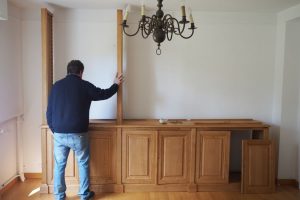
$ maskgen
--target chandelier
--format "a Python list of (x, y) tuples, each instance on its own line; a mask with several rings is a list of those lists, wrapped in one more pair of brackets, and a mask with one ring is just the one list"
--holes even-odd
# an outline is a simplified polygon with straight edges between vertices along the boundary
[[(165, 41), (166, 37), (170, 42), (174, 35), (180, 36), (185, 39), (188, 39), (192, 37), (196, 28), (194, 22), (193, 17), (190, 11), (190, 21), (187, 20), (186, 14), (185, 5), (181, 5), (181, 10), (182, 18), (180, 22), (169, 14), (165, 15), (162, 9), (163, 5), (163, 0), (159, 0), (157, 5), (158, 9), (155, 14), (150, 17), (145, 15), (145, 7), (146, 6), (142, 5), (141, 10), (141, 18), (139, 21), (137, 29), (134, 33), (131, 34), (126, 32), (126, 30), (129, 26), (127, 25), (128, 13), (128, 7), (126, 10), (123, 21), (122, 25), (125, 35), (130, 36), (134, 36), (141, 32), (142, 37), (145, 39), (149, 37), (152, 33), (153, 40), (157, 43), (158, 47), (155, 54), (160, 55), (162, 50), (160, 49), (161, 43)], [(189, 27), (190, 33), (188, 36), (184, 35), (188, 23), (190, 23), (190, 29)]]

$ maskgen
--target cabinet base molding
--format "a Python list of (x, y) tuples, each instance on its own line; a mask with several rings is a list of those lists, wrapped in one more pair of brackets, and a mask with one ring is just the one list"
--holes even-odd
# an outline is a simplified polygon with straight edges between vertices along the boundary
[(224, 192), (222, 191), (231, 192), (240, 192), (241, 190), (241, 183), (230, 183), (228, 184), (205, 184), (197, 185), (197, 191), (200, 192)]
[[(230, 183), (228, 184), (199, 184), (201, 185), (193, 184), (168, 184), (164, 185), (146, 184), (118, 184), (96, 185), (91, 185), (91, 189), (97, 194), (102, 193), (109, 193), (114, 192), (112, 193), (135, 192), (221, 192), (225, 191), (234, 192), (240, 192), (241, 184), (239, 183)], [(40, 188), (40, 193), (53, 193), (53, 185), (49, 185), (43, 184)], [(66, 190), (77, 193), (79, 186), (77, 185), (68, 185)]]
[(164, 185), (140, 184), (125, 184), (124, 187), (124, 191), (127, 192), (184, 192), (188, 191), (188, 185), (184, 184), (168, 184)]
[(299, 182), (297, 180), (293, 179), (277, 179), (277, 185), (286, 186), (293, 186), (299, 188)]
[(188, 184), (187, 191), (190, 192), (197, 192), (197, 185), (195, 184), (190, 184), (189, 186)]

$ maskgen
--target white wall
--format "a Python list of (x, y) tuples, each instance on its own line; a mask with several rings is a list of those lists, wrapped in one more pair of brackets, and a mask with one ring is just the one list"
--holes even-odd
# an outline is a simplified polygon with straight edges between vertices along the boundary
[(275, 34), (276, 22), (275, 15), (266, 15), (255, 13), (250, 14), (240, 13), (200, 13), (194, 12), (197, 28), (192, 39), (186, 40), (175, 37), (171, 42), (165, 41), (162, 45), (162, 56), (155, 55), (156, 46), (152, 39), (145, 40), (138, 36), (131, 38), (126, 37), (127, 49), (127, 63), (125, 89), (125, 117), (130, 118), (253, 118), (267, 122), (271, 122), (273, 89), (275, 42)]
[(22, 61), (23, 79), (24, 101), (23, 100), (24, 108), (24, 119), (22, 129), (23, 136), (24, 172), (41, 172), (41, 131), (40, 127), (42, 123), (42, 70), (41, 37), (41, 33), (40, 10), (24, 10), (22, 13)]
[(0, 169), (0, 187), (7, 181), (15, 175), (17, 174), (17, 122), (16, 118), (22, 111), (22, 106), (21, 83), (20, 79), (21, 73), (21, 26), (20, 13), (19, 9), (9, 5), (9, 19), (6, 21), (0, 21), (0, 156), (1, 160)]
[(12, 118), (18, 115), (22, 112), (22, 105), (20, 84), (21, 68), (21, 34), (19, 10), (13, 6), (9, 6), (9, 20), (0, 21), (0, 92), (0, 123), (7, 120)]
[(2, 184), (6, 183), (8, 180), (17, 174), (17, 134), (16, 119), (13, 119), (8, 121), (0, 123), (0, 155), (1, 159), (0, 172), (0, 187), (1, 189)]

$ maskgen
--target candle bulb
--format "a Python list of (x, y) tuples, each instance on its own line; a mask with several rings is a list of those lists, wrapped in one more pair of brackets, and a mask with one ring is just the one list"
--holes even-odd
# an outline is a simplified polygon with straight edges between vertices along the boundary
[(141, 15), (144, 16), (145, 14), (145, 7), (144, 3), (141, 7)]
[(127, 20), (128, 16), (128, 12), (127, 9), (124, 16), (124, 20)]
[(185, 5), (182, 5), (181, 8), (182, 16), (186, 16)]
[(193, 17), (191, 12), (190, 14), (190, 23), (194, 23)]
[(190, 19), (190, 23), (194, 23), (194, 18), (193, 20), (192, 11), (190, 7), (189, 10), (190, 16), (189, 14)]
[(127, 20), (128, 19), (129, 9), (129, 4), (126, 8), (125, 13), (123, 20)]

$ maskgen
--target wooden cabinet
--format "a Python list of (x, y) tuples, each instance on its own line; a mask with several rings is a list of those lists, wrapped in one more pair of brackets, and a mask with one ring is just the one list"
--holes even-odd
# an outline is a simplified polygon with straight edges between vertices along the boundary
[(196, 138), (197, 138), (196, 147), (196, 182), (200, 184), (205, 183), (228, 183), (229, 175), (229, 158), (230, 136), (230, 131), (198, 131)]
[(244, 140), (242, 146), (242, 193), (266, 193), (275, 191), (275, 161), (274, 142), (269, 140)]
[(91, 184), (111, 184), (116, 183), (116, 164), (117, 162), (116, 157), (116, 153), (117, 148), (116, 143), (116, 129), (107, 129), (109, 130), (94, 131), (90, 131), (90, 169), (90, 180)]
[(151, 184), (155, 183), (156, 177), (156, 165), (157, 161), (156, 156), (156, 137), (157, 133), (156, 131), (140, 130), (126, 130), (122, 132), (122, 183), (139, 183), (144, 184), (146, 183)]
[[(50, 129), (47, 129), (47, 135), (46, 133), (47, 141), (47, 184), (53, 184), (54, 175), (53, 171), (54, 167), (53, 150), (54, 150), (53, 145), (54, 144), (53, 139), (53, 135)], [(69, 155), (65, 172), (65, 176), (66, 184), (75, 185), (73, 184), (78, 184), (79, 181), (78, 172), (76, 160), (74, 152), (71, 150), (69, 154)]]
[[(90, 176), (91, 188), (98, 193), (102, 192), (171, 191), (241, 191), (245, 193), (260, 193), (273, 192), (275, 187), (275, 172), (274, 143), (268, 140), (268, 128), (259, 126), (265, 126), (253, 122), (244, 124), (238, 121), (234, 126), (229, 122), (225, 120), (222, 128), (219, 123), (214, 126), (215, 121), (200, 123), (196, 126), (176, 127), (177, 125), (169, 124), (158, 127), (151, 127), (148, 121), (135, 125), (116, 125), (112, 124), (106, 125), (101, 124), (90, 128), (89, 134), (90, 138)], [(249, 126), (254, 133), (251, 140), (243, 141), (241, 182), (229, 182), (229, 158), (231, 130), (242, 130), (249, 132)], [(41, 193), (53, 192), (53, 169), (54, 165), (53, 152), (53, 140), (51, 131), (47, 128), (42, 128), (43, 178)], [(77, 192), (79, 183), (77, 164), (73, 151), (71, 151), (68, 160), (65, 176), (68, 189)]]
[(190, 144), (191, 131), (159, 131), (159, 136), (158, 161), (158, 183), (163, 184), (172, 183), (172, 184), (187, 183), (188, 182), (189, 174)]

